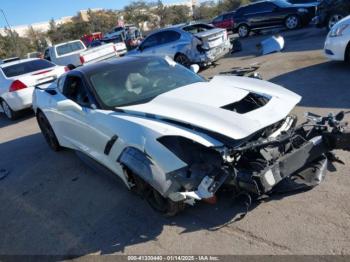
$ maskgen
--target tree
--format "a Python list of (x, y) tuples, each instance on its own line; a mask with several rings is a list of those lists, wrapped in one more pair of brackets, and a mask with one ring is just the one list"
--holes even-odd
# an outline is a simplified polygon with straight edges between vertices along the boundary
[(26, 34), (31, 44), (33, 51), (43, 52), (48, 45), (46, 37), (46, 35), (42, 32), (35, 30), (34, 29), (32, 26), (29, 26), (29, 27)]
[(124, 18), (125, 20), (138, 26), (141, 26), (144, 22), (152, 20), (151, 19), (152, 15), (150, 11), (150, 5), (145, 2), (146, 1), (138, 0), (140, 1), (135, 1), (128, 5), (124, 7)]

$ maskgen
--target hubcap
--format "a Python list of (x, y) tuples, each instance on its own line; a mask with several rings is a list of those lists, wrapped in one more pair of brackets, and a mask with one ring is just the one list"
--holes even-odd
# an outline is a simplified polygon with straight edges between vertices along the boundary
[(246, 36), (248, 31), (247, 27), (243, 26), (242, 25), (239, 29), (239, 35), (242, 36)]
[(7, 117), (11, 119), (12, 117), (11, 109), (9, 108), (8, 104), (4, 101), (2, 101), (2, 107), (4, 112)]
[(330, 18), (329, 23), (329, 29), (330, 29), (339, 21), (344, 17), (341, 15), (334, 15)]
[(291, 17), (290, 16), (287, 20), (287, 23), (286, 24), (288, 28), (288, 29), (292, 29), (296, 28), (298, 23), (298, 19), (294, 16)]

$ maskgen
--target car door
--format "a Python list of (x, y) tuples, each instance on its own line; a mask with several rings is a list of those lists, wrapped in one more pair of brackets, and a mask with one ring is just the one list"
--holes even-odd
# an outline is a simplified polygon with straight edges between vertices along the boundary
[(181, 41), (179, 41), (181, 38), (181, 34), (178, 32), (174, 30), (167, 30), (159, 33), (158, 38), (158, 44), (156, 47), (155, 53), (163, 57), (168, 56), (174, 58), (175, 55), (178, 51), (179, 46), (181, 45)]
[(95, 158), (99, 158), (99, 156), (103, 151), (103, 147), (108, 139), (108, 138), (101, 140), (100, 132), (98, 130), (94, 125), (94, 118), (96, 107), (96, 103), (92, 94), (87, 87), (87, 85), (83, 77), (78, 74), (72, 74), (64, 78), (65, 80), (60, 89), (62, 89), (60, 94), (61, 98), (57, 102), (55, 118), (55, 124), (56, 132), (70, 145), (80, 151)]
[(269, 2), (261, 2), (263, 3), (258, 3), (250, 5), (247, 9), (245, 14), (246, 18), (249, 22), (249, 23), (252, 28), (256, 28), (267, 27), (275, 24), (274, 18), (273, 17), (273, 13), (276, 7), (275, 5)]
[(217, 27), (222, 28), (223, 26), (223, 15), (219, 15), (221, 16), (216, 17), (213, 21), (214, 26)]
[(151, 55), (156, 53), (156, 49), (159, 44), (159, 33), (154, 33), (146, 38), (141, 44), (138, 49), (139, 52), (138, 55), (144, 55), (146, 56)]

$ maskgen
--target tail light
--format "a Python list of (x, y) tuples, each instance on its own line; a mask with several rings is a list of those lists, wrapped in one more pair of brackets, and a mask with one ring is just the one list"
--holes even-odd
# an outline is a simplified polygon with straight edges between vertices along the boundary
[(85, 62), (85, 60), (83, 56), (80, 56), (80, 60), (81, 64), (84, 64)]
[(224, 40), (227, 40), (228, 38), (228, 34), (226, 29), (224, 32)]
[(70, 71), (69, 67), (65, 66), (64, 69), (65, 73), (66, 72)]
[(23, 89), (28, 87), (24, 84), (24, 83), (19, 80), (14, 80), (16, 81), (12, 82), (11, 86), (10, 84), (9, 92), (13, 92)]

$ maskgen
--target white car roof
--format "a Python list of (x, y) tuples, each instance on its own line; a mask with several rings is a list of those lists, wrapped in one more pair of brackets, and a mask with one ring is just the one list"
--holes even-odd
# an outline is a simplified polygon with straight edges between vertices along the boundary
[(39, 58), (29, 58), (25, 59), (22, 59), (11, 62), (6, 63), (2, 64), (0, 64), (0, 68), (4, 68), (12, 65), (19, 64), (26, 62), (37, 60), (39, 60)]

